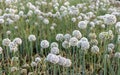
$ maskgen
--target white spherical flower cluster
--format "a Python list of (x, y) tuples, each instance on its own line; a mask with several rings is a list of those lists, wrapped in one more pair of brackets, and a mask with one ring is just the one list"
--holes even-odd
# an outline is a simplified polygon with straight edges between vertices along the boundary
[(41, 47), (44, 48), (48, 48), (49, 46), (49, 42), (46, 40), (42, 40), (40, 44)]
[(77, 43), (77, 47), (80, 48), (81, 47), (81, 43), (80, 39)]
[(120, 58), (120, 52), (116, 52), (114, 56), (117, 58)]
[(18, 47), (18, 45), (13, 42), (11, 42), (10, 41), (9, 46), (11, 52), (15, 52), (18, 51), (17, 45)]
[(91, 52), (95, 54), (97, 54), (99, 51), (99, 47), (97, 45), (93, 45), (91, 48)]
[(62, 47), (66, 49), (70, 47), (70, 43), (68, 41), (64, 41), (62, 44)]
[(35, 60), (36, 63), (38, 63), (42, 60), (41, 59), (40, 57), (36, 57)]
[(56, 28), (53, 26), (51, 26), (50, 29), (53, 30)]
[(49, 21), (46, 17), (43, 21), (44, 24), (49, 24)]
[(52, 42), (50, 46), (50, 48), (57, 47), (58, 47), (58, 43), (56, 42)]
[(86, 13), (89, 18), (91, 18), (95, 17), (95, 16), (94, 12), (89, 12), (87, 13)]
[(49, 53), (47, 56), (46, 60), (54, 64), (57, 64), (59, 61), (59, 57), (56, 55)]
[(111, 14), (106, 14), (103, 19), (105, 24), (110, 25), (115, 24), (117, 20), (116, 16)]
[(14, 22), (19, 20), (20, 18), (20, 16), (19, 15), (15, 15), (13, 19)]
[(6, 38), (7, 39), (3, 39), (2, 44), (4, 46), (9, 46), (9, 43), (12, 41), (10, 39)]
[(67, 0), (64, 4), (65, 6), (69, 6), (70, 4)]
[(15, 72), (19, 70), (18, 67), (11, 67), (10, 70), (11, 72)]
[(81, 32), (78, 30), (74, 30), (72, 33), (72, 35), (78, 39), (80, 39), (82, 36)]
[(31, 34), (30, 36), (29, 34), (28, 40), (31, 41), (36, 41), (36, 39), (35, 35)]
[(83, 41), (81, 44), (81, 50), (85, 50), (89, 49), (90, 45), (88, 41)]
[(102, 32), (99, 34), (99, 38), (102, 40), (106, 39), (105, 38), (106, 35), (107, 37), (107, 32)]
[(117, 22), (115, 26), (116, 29), (120, 29), (120, 22)]
[(77, 18), (78, 20), (82, 20), (82, 16), (78, 16)]
[(59, 55), (58, 56), (54, 54), (49, 53), (46, 59), (48, 61), (54, 64), (58, 64), (65, 67), (70, 67), (72, 63), (70, 59), (65, 58)]
[(0, 19), (0, 24), (3, 24), (4, 23), (4, 19)]
[(18, 28), (18, 26), (16, 26), (13, 28), (17, 30)]
[(83, 37), (79, 40), (83, 41), (87, 41), (89, 40), (85, 37)]
[(87, 38), (84, 37), (80, 39), (77, 43), (77, 47), (80, 48), (82, 49), (80, 50), (88, 50), (90, 46), (90, 45)]
[(63, 34), (57, 34), (56, 36), (56, 40), (59, 41), (63, 41), (64, 37)]
[(18, 45), (21, 45), (22, 44), (22, 40), (19, 38), (15, 38), (11, 43), (11, 40), (7, 38), (5, 39), (3, 39), (2, 44), (4, 46), (8, 46), (10, 50), (10, 52), (14, 52), (18, 51)]
[(116, 47), (115, 46), (113, 43), (109, 43), (108, 46), (108, 48), (111, 48), (112, 50)]
[(98, 45), (98, 40), (96, 39), (91, 39), (90, 42), (91, 45)]
[(37, 63), (33, 61), (32, 61), (30, 65), (32, 66), (30, 67), (36, 67), (37, 65)]
[(114, 51), (112, 49), (108, 47), (107, 50), (108, 53), (112, 53)]
[(6, 33), (8, 35), (12, 34), (10, 33), (12, 32), (8, 30)]
[(59, 60), (58, 64), (61, 65), (65, 65), (66, 58), (63, 57), (59, 55), (58, 58), (59, 56)]
[(76, 18), (72, 18), (71, 20), (73, 23), (76, 22)]
[(59, 60), (58, 64), (61, 65), (65, 67), (70, 67), (72, 63), (70, 59), (67, 59), (59, 55), (58, 58), (59, 56)]
[(20, 45), (22, 44), (22, 42), (21, 38), (15, 38), (13, 41), (15, 44)]
[(114, 37), (112, 30), (107, 31), (109, 32), (102, 32), (99, 34), (99, 38), (102, 40), (108, 40), (106, 39), (112, 40)]
[(65, 34), (64, 37), (65, 40), (68, 41), (70, 40), (71, 36), (70, 34)]
[(81, 21), (78, 23), (78, 27), (81, 29), (86, 29), (87, 27), (88, 21)]
[(70, 46), (77, 46), (78, 39), (76, 37), (73, 37), (69, 40)]
[(30, 16), (28, 17), (32, 16), (33, 12), (32, 10), (29, 10), (27, 14), (27, 16)]
[(106, 27), (105, 24), (102, 24), (101, 27), (102, 28), (104, 29)]
[(90, 39), (96, 39), (97, 35), (94, 33), (89, 33), (89, 35), (88, 35)]
[(95, 27), (95, 23), (93, 22), (91, 22), (89, 23), (92, 28), (94, 28)]
[(51, 53), (54, 54), (59, 54), (59, 48), (58, 47), (54, 47), (52, 48), (51, 49)]
[(66, 59), (66, 64), (63, 66), (67, 67), (70, 67), (72, 63), (70, 59)]
[(52, 27), (53, 25), (54, 27), (58, 25), (56, 23), (52, 23)]
[(108, 39), (111, 39), (111, 41), (114, 37), (113, 31), (111, 30), (110, 30), (106, 33), (108, 33)]
[(19, 11), (19, 16), (24, 16), (24, 12), (23, 11)]
[(120, 22), (117, 22), (115, 26), (115, 28), (118, 34), (120, 34)]
[(33, 75), (35, 73), (33, 72), (28, 72), (28, 75)]

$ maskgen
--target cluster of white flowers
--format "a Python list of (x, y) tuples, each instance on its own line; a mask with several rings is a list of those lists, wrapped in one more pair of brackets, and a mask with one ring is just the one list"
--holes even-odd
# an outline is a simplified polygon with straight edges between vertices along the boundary
[(36, 41), (36, 39), (35, 35), (31, 34), (30, 36), (29, 34), (28, 40), (31, 41)]
[(56, 36), (56, 40), (59, 41), (63, 41), (64, 37), (63, 34), (57, 34)]
[(19, 70), (19, 68), (17, 67), (11, 67), (10, 71), (13, 72), (15, 72)]
[(6, 33), (8, 35), (12, 34), (10, 33), (12, 32), (8, 30)]
[(46, 60), (54, 64), (57, 64), (59, 61), (59, 57), (56, 55), (49, 53), (46, 58)]
[(56, 55), (49, 53), (47, 57), (46, 56), (46, 60), (54, 64), (58, 64), (63, 66), (66, 67), (70, 67), (72, 63), (70, 59), (65, 58), (59, 55)]
[(120, 34), (120, 22), (117, 22), (115, 26), (115, 28), (118, 34)]
[(91, 45), (98, 45), (98, 40), (96, 39), (91, 39), (90, 42)]
[(57, 23), (52, 23), (52, 26), (49, 28), (52, 30), (54, 30), (57, 25), (55, 24)]
[[(75, 5), (71, 5), (69, 1), (67, 0), (49, 0), (51, 1), (43, 0), (38, 0), (34, 2), (29, 1), (15, 0), (0, 0), (1, 4), (5, 5), (5, 8), (0, 8), (0, 24), (4, 31), (5, 31), (7, 35), (4, 35), (2, 31), (3, 36), (2, 37), (9, 37), (2, 40), (2, 45), (8, 47), (10, 51), (10, 52), (14, 52), (18, 51), (18, 46), (25, 42), (20, 38), (18, 37), (12, 41), (8, 38), (13, 38), (14, 36), (12, 37), (11, 37), (14, 32), (19, 30), (20, 29), (22, 30), (27, 28), (26, 35), (28, 34), (27, 32), (32, 29), (33, 32), (36, 28), (36, 33), (34, 36), (34, 34), (29, 35), (27, 39), (31, 42), (36, 42), (33, 44), (37, 45), (36, 44), (38, 45), (36, 40), (41, 40), (40, 45), (41, 50), (42, 49), (50, 49), (50, 53), (47, 55), (46, 60), (54, 64), (58, 64), (63, 66), (66, 67), (70, 67), (72, 63), (71, 60), (66, 58), (59, 55), (57, 54), (60, 54), (60, 50), (63, 49), (63, 50), (72, 49), (71, 47), (75, 47), (75, 50), (78, 49), (85, 51), (91, 50), (90, 51), (94, 54), (100, 53), (99, 52), (99, 50), (102, 50), (101, 47), (103, 45), (103, 41), (107, 40), (108, 42), (106, 45), (106, 51), (110, 53), (109, 55), (107, 54), (105, 55), (105, 59), (106, 58), (110, 57), (110, 55), (111, 54), (114, 54), (114, 56), (118, 58), (120, 58), (120, 52), (116, 52), (115, 54), (114, 53), (114, 49), (116, 49), (115, 47), (119, 46), (120, 42), (120, 22), (118, 21), (120, 16), (120, 9), (117, 8), (109, 4), (111, 0), (89, 0), (88, 3), (78, 3)], [(42, 36), (41, 30), (46, 29), (48, 34), (49, 32), (48, 28), (52, 32), (56, 35), (55, 40), (58, 42), (53, 42), (52, 38), (48, 41), (49, 40), (42, 40), (41, 41), (42, 37), (37, 37), (35, 35), (39, 35), (39, 31)], [(30, 62), (31, 67), (37, 67), (38, 65), (42, 60), (38, 55), (31, 63)], [(67, 29), (70, 27), (68, 26), (73, 27), (71, 30), (67, 30), (65, 31), (68, 33), (63, 32), (61, 28), (58, 28), (62, 31), (58, 32), (57, 28), (56, 30), (57, 26), (62, 25), (62, 24), (66, 26), (66, 30)], [(11, 67), (11, 72), (18, 70), (17, 67)], [(4, 47), (0, 47), (0, 54), (4, 53), (3, 52)], [(19, 58), (18, 57), (14, 57), (13, 56), (12, 61), (19, 60)], [(36, 27), (42, 27), (40, 31), (39, 30), (37, 31)], [(28, 75), (35, 73), (30, 71)], [(37, 48), (36, 47), (38, 46), (35, 46), (36, 50), (40, 48)], [(13, 29), (12, 31), (12, 27), (14, 27), (15, 31)], [(19, 35), (15, 33), (15, 36), (16, 36)], [(47, 38), (46, 35), (44, 39)], [(67, 56), (67, 53), (64, 55)], [(77, 27), (75, 26), (77, 23)], [(57, 32), (56, 34), (55, 29)], [(114, 27), (111, 26), (114, 25)], [(60, 26), (63, 27), (65, 27), (64, 26)], [(26, 27), (25, 28), (21, 28), (24, 27)], [(21, 26), (18, 25), (20, 24)], [(65, 25), (68, 24), (70, 25)], [(115, 39), (114, 37), (115, 34)]]
[(33, 61), (32, 61), (30, 65), (33, 67), (36, 67), (37, 65), (37, 63)]
[(71, 46), (77, 46), (78, 39), (75, 37), (72, 37), (72, 39), (71, 37), (69, 41), (70, 45)]
[(33, 67), (37, 67), (37, 65), (41, 62), (41, 58), (38, 56), (34, 58), (36, 59), (30, 63), (32, 64), (30, 64), (32, 68)]
[(36, 64), (37, 63), (41, 62), (41, 58), (40, 57), (36, 57), (35, 60)]
[(91, 48), (91, 52), (97, 54), (99, 51), (99, 47), (95, 45), (94, 44)]
[(58, 55), (59, 60), (58, 64), (63, 66), (66, 67), (70, 67), (72, 63), (70, 59), (67, 59), (59, 55), (59, 57)]
[(81, 21), (78, 23), (78, 27), (81, 29), (86, 29), (87, 27), (88, 21)]
[(2, 45), (5, 46), (9, 46), (9, 43), (12, 41), (8, 38), (2, 40)]
[(89, 33), (89, 35), (88, 35), (90, 39), (96, 39), (97, 35), (94, 33)]
[(74, 30), (72, 33), (72, 35), (78, 39), (80, 39), (82, 36), (81, 32), (78, 30)]
[(0, 24), (3, 24), (4, 23), (4, 19), (0, 19)]
[[(76, 5), (70, 5), (70, 2), (65, 0), (65, 1), (62, 6), (58, 3), (62, 1), (52, 1), (48, 3), (46, 0), (44, 1), (35, 1), (35, 4), (34, 4), (31, 2), (26, 2), (26, 5), (28, 9), (27, 13), (25, 15), (24, 9), (25, 11), (25, 7), (23, 3), (20, 3), (20, 9), (22, 10), (17, 10), (18, 7), (17, 6), (13, 6), (12, 4), (20, 2), (22, 0), (5, 0), (5, 4), (9, 6), (10, 6), (10, 8), (6, 8), (6, 11), (4, 12), (8, 12), (10, 13), (5, 13), (3, 14), (3, 18), (0, 19), (1, 20), (0, 23), (3, 23), (4, 21), (4, 19), (8, 18), (5, 21), (8, 21), (7, 23), (9, 24), (13, 24), (14, 23), (22, 17), (25, 18), (30, 17), (35, 14), (36, 15), (38, 16), (36, 17), (42, 20), (44, 24), (48, 24), (50, 23), (49, 21), (49, 17), (51, 18), (55, 18), (62, 19), (62, 17), (66, 17), (68, 15), (74, 15), (78, 17), (71, 17), (72, 22), (77, 22), (77, 20), (80, 20), (78, 24), (78, 27), (81, 29), (85, 29), (87, 27), (88, 21), (92, 18), (96, 17), (95, 12), (95, 10), (99, 8), (101, 6), (102, 6), (102, 10), (106, 9), (105, 8), (106, 3), (105, 5), (105, 3), (98, 0), (97, 0), (95, 4), (93, 4), (93, 1), (87, 8), (87, 4), (86, 3), (80, 4), (79, 3)], [(117, 18), (112, 14), (106, 14), (105, 17), (105, 22), (110, 20), (115, 22), (115, 18)], [(47, 12), (42, 12), (42, 10), (40, 8), (42, 5), (45, 6), (49, 5), (47, 6), (53, 7), (53, 9)], [(88, 8), (90, 11), (86, 13), (83, 13), (87, 11)], [(29, 23), (30, 22), (29, 19), (25, 20)], [(51, 25), (50, 29), (54, 29), (53, 25), (52, 27)], [(52, 12), (54, 8), (55, 12), (55, 13)], [(82, 11), (80, 14), (80, 8), (81, 10), (82, 8), (81, 12)], [(83, 19), (85, 21), (80, 21)], [(1, 0), (2, 3), (3, 0)], [(92, 25), (94, 25), (93, 22)], [(16, 14), (17, 13), (19, 14)]]
[(52, 42), (50, 46), (50, 48), (57, 47), (58, 47), (58, 43), (56, 42)]
[(106, 14), (103, 19), (105, 24), (110, 25), (112, 25), (116, 23), (117, 19), (115, 15), (107, 14)]
[(89, 33), (88, 37), (90, 38), (90, 45), (98, 45), (98, 42), (96, 33)]
[(63, 43), (62, 41), (62, 47), (66, 49), (70, 47), (70, 43), (68, 41), (64, 41)]
[(21, 38), (15, 38), (13, 41), (15, 44), (20, 45), (22, 44), (22, 42)]
[(17, 46), (22, 44), (22, 40), (20, 38), (16, 38), (13, 40), (14, 41), (9, 44), (10, 50), (16, 52), (18, 50)]
[(17, 48), (18, 45), (13, 42), (10, 42), (9, 47), (11, 52), (15, 52), (18, 51), (18, 46)]
[(49, 46), (49, 42), (46, 40), (42, 40), (40, 44), (41, 47), (44, 48), (48, 48)]
[(120, 52), (116, 52), (114, 56), (117, 58), (120, 58)]
[(80, 48), (82, 49), (80, 50), (88, 50), (90, 47), (90, 45), (87, 38), (83, 37), (77, 42), (77, 47)]
[(107, 52), (113, 52), (113, 51), (115, 47), (116, 46), (112, 43), (109, 43), (108, 46), (107, 50), (109, 51)]
[(7, 38), (5, 39), (3, 39), (2, 44), (4, 46), (8, 46), (9, 47), (11, 52), (16, 52), (18, 49), (18, 45), (21, 45), (22, 43), (22, 42), (21, 38), (15, 38), (11, 43), (11, 40)]
[(49, 20), (48, 19), (44, 19), (43, 22), (45, 24), (49, 24)]
[(113, 40), (114, 36), (113, 32), (112, 31), (112, 30), (107, 31), (109, 32), (102, 32), (99, 34), (99, 38), (102, 40), (109, 39), (109, 40)]
[(64, 37), (65, 40), (68, 41), (70, 40), (71, 36), (70, 34), (65, 34)]
[(54, 54), (59, 54), (59, 48), (57, 47), (52, 47), (51, 49), (51, 53)]

